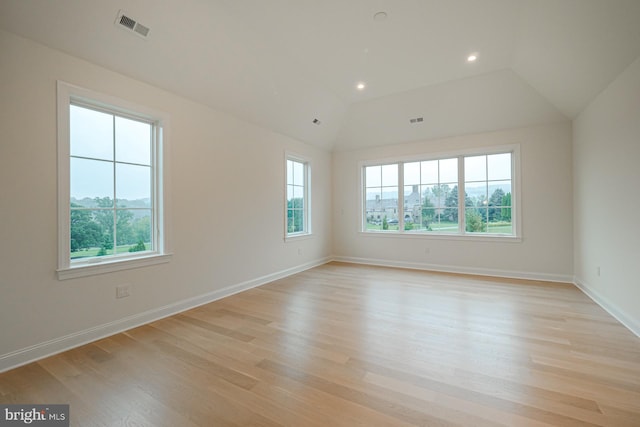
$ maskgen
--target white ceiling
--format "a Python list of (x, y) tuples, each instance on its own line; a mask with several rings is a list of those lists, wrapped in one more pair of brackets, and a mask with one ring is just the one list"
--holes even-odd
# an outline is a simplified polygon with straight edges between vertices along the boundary
[[(163, 0), (1, 0), (0, 9), (1, 28), (233, 114), (273, 130), (328, 149), (349, 149), (559, 121), (573, 118), (628, 65), (640, 55), (640, 0)], [(152, 30), (146, 40), (118, 28), (113, 24), (120, 8)], [(373, 15), (382, 10), (389, 16), (383, 21), (374, 21)], [(466, 57), (478, 51), (479, 61), (467, 64)], [(354, 88), (360, 80), (368, 85), (362, 93)], [(424, 117), (423, 123), (411, 125), (409, 118)], [(320, 127), (312, 123), (314, 117), (322, 121)]]

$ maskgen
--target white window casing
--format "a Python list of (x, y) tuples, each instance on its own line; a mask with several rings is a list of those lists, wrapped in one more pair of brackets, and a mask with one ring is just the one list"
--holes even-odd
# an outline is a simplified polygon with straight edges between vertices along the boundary
[[(168, 146), (168, 135), (169, 119), (167, 114), (107, 95), (58, 81), (57, 88), (58, 204), (58, 260), (57, 275), (60, 280), (75, 278), (168, 262), (171, 258), (169, 224), (170, 220), (168, 195), (165, 189), (169, 183)], [(151, 128), (150, 190), (151, 194), (151, 207), (143, 209), (150, 212), (152, 247), (141, 252), (128, 252), (103, 256), (92, 256), (71, 259), (71, 157), (70, 109), (72, 105), (128, 119), (150, 124)], [(113, 202), (114, 228), (116, 223), (116, 211), (125, 209), (118, 207), (115, 195)], [(115, 171), (117, 163), (115, 157), (113, 161)], [(117, 234), (117, 228), (112, 234)]]

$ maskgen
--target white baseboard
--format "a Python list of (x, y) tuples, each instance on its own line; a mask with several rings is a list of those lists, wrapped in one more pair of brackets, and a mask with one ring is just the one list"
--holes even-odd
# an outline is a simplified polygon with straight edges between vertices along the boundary
[(260, 277), (195, 297), (183, 300), (164, 306), (129, 316), (125, 318), (56, 338), (21, 349), (6, 354), (0, 355), (0, 373), (94, 341), (182, 312), (220, 299), (309, 269), (331, 261), (332, 257), (326, 257), (311, 262)]
[(634, 334), (640, 338), (640, 319), (635, 319), (621, 310), (614, 304), (593, 288), (587, 284), (581, 279), (577, 277), (574, 277), (574, 284), (584, 293)]
[(567, 275), (540, 273), (506, 270), (456, 266), (410, 262), (391, 260), (338, 256), (334, 256), (333, 261), (380, 266), (443, 272), (508, 278), (546, 281), (555, 282), (573, 283), (573, 275)]

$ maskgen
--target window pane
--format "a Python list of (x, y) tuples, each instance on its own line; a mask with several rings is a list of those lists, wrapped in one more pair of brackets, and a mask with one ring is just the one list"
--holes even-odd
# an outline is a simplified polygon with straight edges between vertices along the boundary
[(295, 220), (294, 222), (295, 232), (303, 232), (304, 230), (304, 210), (302, 209), (298, 209), (300, 210), (296, 210), (294, 218)]
[(511, 180), (511, 153), (505, 153), (501, 154), (491, 155), (487, 156), (488, 170), (488, 180)]
[(382, 165), (382, 186), (397, 186), (398, 182), (398, 164), (392, 164), (390, 165)]
[(383, 211), (382, 206), (382, 196), (380, 188), (369, 188), (366, 190), (365, 211), (365, 215), (366, 229), (372, 229), (377, 230), (381, 229)]
[(428, 208), (432, 207), (436, 207), (438, 204), (437, 189), (438, 185), (427, 185), (422, 187), (422, 202), (424, 206)]
[(490, 233), (509, 234), (513, 234), (513, 231), (511, 215), (512, 209), (508, 207), (502, 207), (499, 211), (500, 219), (493, 222), (488, 222), (488, 232)]
[[(85, 209), (76, 209), (72, 208), (70, 212), (70, 241), (71, 259), (75, 259), (89, 257), (98, 256), (100, 249), (104, 245), (106, 237), (107, 246), (113, 246), (109, 242), (108, 232), (110, 228), (104, 226), (98, 219), (98, 215), (104, 212)], [(99, 255), (106, 255), (106, 250)]]
[(113, 199), (113, 164), (109, 162), (94, 160), (74, 158), (70, 158), (70, 192), (71, 202), (78, 201), (87, 198), (91, 199), (108, 197)]
[[(133, 216), (131, 224), (134, 240), (137, 245), (141, 242), (143, 242), (147, 250), (153, 250), (154, 248), (152, 213), (152, 209), (138, 209), (136, 210), (132, 210)], [(137, 249), (141, 249), (139, 246)]]
[(115, 149), (116, 161), (147, 165), (151, 165), (151, 136), (152, 126), (148, 123), (133, 120), (120, 117), (115, 117), (116, 135)]
[[(501, 197), (512, 191), (511, 186), (511, 181), (495, 181), (493, 182), (489, 182), (488, 185), (489, 191), (492, 196), (490, 197), (493, 198), (495, 194), (497, 198), (499, 194), (500, 198)], [(499, 203), (502, 204), (502, 202)]]
[(108, 160), (113, 160), (113, 115), (104, 113), (73, 105), (70, 105), (70, 152), (71, 156), (77, 156)]
[(304, 211), (301, 209), (288, 209), (287, 228), (287, 232), (291, 233), (304, 232)]
[(365, 168), (365, 177), (366, 183), (365, 183), (367, 187), (378, 187), (382, 185), (381, 176), (381, 166), (370, 166)]
[(436, 185), (431, 187), (432, 199), (434, 206), (438, 208), (443, 208), (450, 193), (452, 189), (448, 184), (442, 184)]
[(287, 233), (291, 233), (294, 231), (293, 222), (294, 224), (293, 211), (291, 209), (287, 210)]
[(439, 169), (440, 183), (457, 183), (458, 179), (458, 158), (453, 158), (451, 159), (444, 159), (439, 161)]
[(293, 195), (294, 199), (301, 201), (303, 200), (304, 194), (304, 189), (303, 187), (295, 186), (293, 188)]
[(498, 222), (502, 221), (502, 206), (506, 206), (510, 207), (511, 184), (510, 181), (497, 181), (489, 184), (489, 188), (491, 195), (489, 199), (488, 219), (490, 227), (492, 222)]
[(304, 164), (299, 162), (293, 162), (293, 182), (291, 182), (295, 185), (304, 185)]
[(404, 187), (404, 200), (405, 210), (409, 209), (415, 205), (420, 205), (422, 202), (422, 198), (420, 192), (420, 186), (416, 185), (408, 186), (408, 185)]
[(486, 168), (486, 156), (482, 156), (464, 157), (465, 181), (484, 181), (487, 179)]
[(467, 208), (465, 210), (466, 232), (473, 233), (487, 233), (486, 213), (486, 209), (480, 208), (481, 209), (473, 208)]
[[(116, 237), (116, 248), (115, 253), (139, 252), (152, 249), (151, 245), (150, 232), (147, 239), (141, 239), (134, 227), (137, 221), (136, 217), (143, 217), (149, 210), (142, 210), (116, 209), (116, 227), (115, 231)], [(150, 228), (150, 216), (146, 223)]]
[(470, 200), (471, 204), (476, 207), (482, 206), (487, 204), (487, 198), (488, 200), (487, 191), (487, 187), (486, 182), (482, 182), (478, 183), (466, 183), (465, 186), (466, 194), (468, 199), (467, 202)]
[(116, 166), (116, 195), (119, 207), (151, 207), (151, 168), (147, 166), (141, 166), (117, 163)]
[(431, 161), (425, 161), (421, 162), (421, 184), (434, 184), (438, 182), (438, 160)]
[(291, 184), (293, 180), (293, 163), (291, 160), (287, 160), (286, 162), (287, 168), (287, 177), (286, 177), (288, 185), (289, 184)]
[(421, 212), (422, 220), (422, 226), (425, 231), (434, 231), (433, 227), (438, 221), (437, 213), (435, 208), (423, 207)]
[(404, 166), (404, 185), (413, 185), (420, 184), (420, 162), (413, 162), (411, 163), (406, 163)]

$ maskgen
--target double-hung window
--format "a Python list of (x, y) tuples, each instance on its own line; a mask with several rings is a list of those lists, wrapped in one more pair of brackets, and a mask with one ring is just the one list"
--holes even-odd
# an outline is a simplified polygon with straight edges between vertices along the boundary
[(362, 231), (376, 233), (426, 235), (455, 235), (505, 237), (519, 237), (516, 215), (518, 164), (518, 146), (496, 148), (483, 152), (470, 152), (436, 158), (419, 158), (402, 161), (371, 163), (364, 164), (362, 172), (363, 186)]
[(310, 167), (308, 161), (297, 156), (286, 155), (286, 207), (285, 236), (286, 238), (309, 235), (311, 231), (310, 228), (310, 199), (309, 195), (310, 181)]
[(163, 128), (165, 120), (161, 115), (125, 102), (60, 82), (58, 86), (59, 165), (59, 278), (75, 277), (166, 261), (166, 237), (164, 232), (163, 165)]

